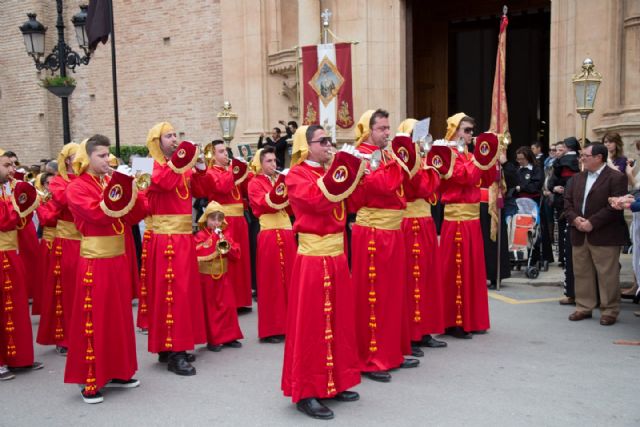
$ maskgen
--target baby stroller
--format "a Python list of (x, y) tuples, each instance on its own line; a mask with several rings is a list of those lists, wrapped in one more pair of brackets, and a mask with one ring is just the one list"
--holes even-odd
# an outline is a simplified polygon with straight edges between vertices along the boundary
[(526, 266), (525, 273), (526, 277), (533, 279), (537, 278), (539, 274), (539, 270), (537, 266), (532, 264), (532, 254), (535, 248), (539, 247), (541, 238), (539, 216), (539, 207), (535, 201), (529, 198), (516, 198), (517, 213), (510, 218), (508, 225), (509, 256), (512, 269), (521, 270), (522, 266)]

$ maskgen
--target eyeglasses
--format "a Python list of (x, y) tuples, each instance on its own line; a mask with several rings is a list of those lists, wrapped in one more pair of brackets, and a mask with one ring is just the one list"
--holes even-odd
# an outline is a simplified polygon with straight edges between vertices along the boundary
[(313, 140), (309, 142), (312, 143), (318, 143), (322, 146), (327, 146), (331, 145), (332, 142), (330, 137), (325, 137), (318, 140)]
[(466, 127), (468, 128), (463, 128), (463, 132), (466, 134), (472, 134), (474, 132), (474, 128), (472, 127)]

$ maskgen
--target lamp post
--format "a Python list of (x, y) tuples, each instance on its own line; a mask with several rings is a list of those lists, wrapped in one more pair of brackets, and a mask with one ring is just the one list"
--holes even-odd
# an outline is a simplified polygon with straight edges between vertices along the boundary
[(580, 143), (582, 148), (586, 140), (587, 122), (587, 118), (594, 110), (594, 105), (598, 88), (602, 80), (602, 76), (599, 72), (595, 70), (594, 63), (590, 58), (586, 58), (582, 65), (582, 72), (573, 76), (572, 81), (574, 86), (576, 101), (576, 110), (582, 119), (582, 137)]
[(225, 101), (223, 105), (223, 110), (219, 113), (217, 115), (222, 132), (222, 138), (225, 142), (228, 148), (234, 136), (236, 124), (238, 117), (238, 115), (231, 110), (231, 105), (229, 101)]
[[(58, 38), (57, 43), (50, 54), (43, 59), (45, 48), (45, 35), (47, 28), (37, 20), (35, 13), (28, 13), (28, 20), (19, 28), (23, 36), (27, 53), (33, 58), (37, 71), (48, 70), (52, 73), (59, 70), (61, 78), (67, 77), (67, 68), (74, 72), (77, 66), (89, 63), (91, 54), (88, 44), (88, 39), (85, 27), (88, 7), (87, 5), (81, 5), (80, 10), (71, 20), (74, 26), (79, 47), (84, 51), (84, 57), (72, 50), (69, 45), (65, 42), (64, 35), (63, 7), (62, 0), (56, 0), (57, 16), (56, 26)], [(61, 96), (63, 123), (63, 143), (68, 143), (71, 139), (69, 122), (68, 95)]]

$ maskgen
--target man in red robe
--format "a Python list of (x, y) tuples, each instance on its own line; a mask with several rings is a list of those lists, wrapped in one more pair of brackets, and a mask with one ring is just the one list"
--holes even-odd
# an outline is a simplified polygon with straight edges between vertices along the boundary
[(482, 232), (480, 226), (480, 188), (484, 183), (486, 187), (495, 180), (495, 162), (497, 158), (497, 137), (492, 134), (481, 134), (476, 140), (475, 155), (468, 152), (467, 147), (472, 141), (472, 133), (465, 131), (475, 122), (463, 113), (458, 113), (447, 120), (448, 129), (445, 139), (449, 141), (464, 141), (456, 150), (446, 147), (442, 147), (453, 160), (432, 162), (438, 152), (435, 146), (429, 154), (430, 164), (440, 170), (442, 178), (440, 186), (441, 199), (445, 207), (444, 219), (442, 223), (438, 264), (441, 269), (441, 278), (445, 291), (445, 319), (446, 333), (458, 338), (472, 338), (471, 332), (484, 332), (490, 327), (488, 301)]
[(80, 145), (76, 143), (65, 144), (57, 158), (59, 173), (52, 180), (49, 186), (49, 190), (51, 197), (42, 210), (38, 209), (38, 216), (42, 215), (41, 222), (56, 221), (55, 238), (52, 244), (52, 257), (45, 275), (42, 310), (36, 342), (42, 345), (56, 345), (56, 351), (63, 355), (67, 353), (68, 342), (67, 335), (70, 326), (76, 285), (77, 262), (80, 251), (80, 242), (81, 236), (73, 221), (73, 217), (69, 209), (66, 194), (67, 187), (76, 177), (73, 171), (72, 164)]
[(178, 375), (189, 376), (196, 374), (196, 369), (191, 364), (195, 359), (195, 355), (186, 353), (197, 345), (206, 342), (206, 335), (197, 261), (193, 236), (192, 201), (191, 186), (192, 168), (198, 158), (197, 147), (185, 140), (178, 146), (175, 129), (166, 121), (155, 125), (148, 133), (147, 146), (154, 161), (151, 183), (147, 191), (148, 204), (153, 223), (153, 234), (149, 243), (147, 275), (149, 324), (148, 345), (149, 352), (158, 353), (160, 362), (168, 363), (168, 370)]
[(290, 396), (299, 410), (314, 418), (331, 419), (335, 414), (318, 399), (334, 399), (344, 401), (354, 401), (359, 399), (358, 393), (347, 390), (360, 383), (360, 372), (356, 347), (355, 324), (355, 293), (352, 285), (345, 253), (344, 231), (346, 222), (345, 200), (353, 191), (364, 171), (364, 166), (353, 154), (339, 153), (331, 160), (331, 141), (320, 126), (300, 127), (294, 137), (293, 164), (302, 163), (292, 168), (286, 178), (290, 204), (296, 219), (294, 229), (299, 238), (298, 253), (294, 264), (288, 303), (288, 312), (282, 382), (284, 396)]
[(247, 164), (237, 159), (229, 161), (228, 152), (222, 140), (214, 140), (212, 144), (213, 154), (212, 164), (205, 170), (199, 166), (192, 178), (194, 196), (198, 198), (207, 198), (209, 202), (215, 201), (221, 204), (227, 221), (233, 233), (240, 248), (240, 260), (229, 260), (228, 272), (234, 284), (237, 308), (244, 308), (240, 311), (251, 311), (252, 302), (250, 255), (248, 225), (244, 215), (243, 188), (246, 184), (246, 180), (251, 178), (249, 172)]
[[(413, 177), (406, 176), (403, 184), (407, 205), (403, 216), (402, 227), (405, 238), (405, 247), (408, 261), (407, 274), (407, 289), (408, 318), (405, 327), (412, 343), (412, 354), (423, 353), (418, 347), (427, 347), (431, 348), (446, 347), (448, 343), (433, 338), (431, 334), (440, 334), (444, 332), (443, 296), (444, 290), (438, 276), (438, 266), (436, 262), (438, 243), (435, 223), (431, 215), (431, 206), (437, 202), (437, 194), (440, 178), (436, 169), (428, 165), (421, 159), (418, 170)], [(399, 159), (408, 164), (410, 150), (406, 148), (412, 136), (413, 127), (418, 122), (414, 119), (406, 119), (399, 127), (397, 136), (404, 133), (409, 138), (394, 138), (392, 149)]]
[(77, 261), (77, 282), (70, 328), (68, 335), (69, 348), (64, 379), (65, 383), (76, 383), (82, 386), (81, 394), (84, 401), (91, 404), (103, 402), (103, 397), (100, 391), (103, 387), (133, 388), (139, 386), (139, 381), (132, 378), (137, 368), (134, 331), (130, 299), (131, 288), (128, 257), (125, 252), (125, 228), (145, 216), (145, 204), (142, 197), (138, 197), (132, 177), (117, 173), (110, 179), (106, 176), (109, 171), (108, 161), (110, 140), (102, 135), (94, 135), (81, 145), (74, 161), (74, 169), (78, 178), (69, 184), (66, 192), (67, 202), (77, 228), (81, 234), (80, 255)]
[[(403, 324), (407, 320), (405, 298), (405, 277), (396, 273), (406, 269), (404, 237), (401, 227), (406, 202), (404, 194), (403, 180), (412, 173), (387, 147), (390, 132), (388, 112), (378, 109), (370, 114), (366, 112), (361, 119), (359, 129), (366, 126), (368, 135), (357, 147), (358, 152), (372, 157), (367, 166), (367, 173), (349, 200), (349, 211), (358, 213), (352, 229), (351, 251), (353, 279), (357, 294), (356, 315), (357, 341), (362, 373), (375, 381), (390, 382), (389, 369), (417, 367), (420, 362), (416, 359), (404, 359), (403, 354), (412, 354), (409, 338), (402, 334)], [(412, 157), (415, 164), (415, 149)]]
[(208, 205), (198, 222), (201, 229), (195, 236), (196, 248), (205, 312), (205, 317), (207, 333), (207, 349), (214, 352), (219, 352), (223, 347), (240, 348), (242, 345), (238, 340), (243, 338), (239, 324), (233, 288), (227, 272), (228, 260), (240, 257), (240, 252), (221, 210), (221, 205), (212, 200)]
[(21, 218), (28, 216), (37, 206), (38, 202), (35, 188), (24, 182), (16, 182), (10, 195), (6, 190), (15, 171), (14, 164), (4, 151), (0, 150), (0, 284), (0, 352), (0, 380), (10, 380), (16, 376), (10, 370), (31, 369), (39, 369), (43, 367), (42, 363), (34, 361), (34, 355), (31, 325), (25, 277), (25, 267), (18, 253), (18, 227)]
[(289, 204), (284, 175), (276, 173), (277, 164), (274, 147), (267, 147), (257, 151), (251, 165), (257, 175), (250, 181), (248, 189), (251, 208), (260, 223), (257, 246), (258, 323), (258, 336), (263, 342), (274, 343), (282, 342), (286, 331), (287, 293), (290, 286), (292, 268), (296, 252), (296, 244), (287, 208)]

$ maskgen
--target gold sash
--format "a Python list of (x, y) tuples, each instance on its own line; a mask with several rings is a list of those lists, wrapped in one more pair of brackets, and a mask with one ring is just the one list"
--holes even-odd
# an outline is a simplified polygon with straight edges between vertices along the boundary
[(82, 237), (80, 232), (77, 229), (74, 223), (69, 221), (58, 220), (56, 228), (57, 236), (58, 237), (71, 240), (81, 240)]
[(281, 210), (276, 213), (266, 214), (261, 215), (259, 218), (260, 229), (261, 231), (265, 230), (282, 229), (291, 230), (292, 226), (289, 217), (285, 211)]
[(153, 215), (153, 232), (156, 234), (193, 234), (192, 216), (190, 215)]
[(50, 227), (44, 226), (42, 232), (42, 239), (45, 240), (50, 243), (55, 239), (56, 235), (56, 227)]
[(422, 199), (418, 199), (412, 202), (407, 202), (407, 206), (404, 214), (404, 218), (416, 218), (431, 217), (431, 206), (426, 200)]
[(448, 221), (461, 221), (474, 220), (479, 219), (480, 215), (480, 207), (479, 203), (454, 203), (445, 205), (444, 218)]
[(149, 216), (144, 219), (145, 226), (145, 230), (153, 231), (153, 216)]
[(358, 210), (356, 220), (357, 225), (379, 229), (390, 230), (400, 230), (404, 211), (402, 210), (383, 209), (363, 207)]
[(227, 258), (214, 258), (213, 260), (207, 261), (202, 261), (198, 262), (199, 273), (210, 275), (219, 276), (227, 272)]
[(0, 232), (0, 251), (18, 250), (18, 239), (17, 230), (13, 230), (5, 232)]
[(124, 235), (114, 235), (112, 236), (83, 236), (80, 246), (80, 255), (85, 258), (94, 259), (107, 258), (111, 258), (125, 254), (125, 240)]
[(310, 256), (336, 256), (344, 254), (344, 238), (343, 233), (330, 234), (322, 236), (314, 234), (304, 233), (298, 233), (299, 241), (298, 254)]
[(243, 217), (244, 215), (244, 205), (241, 203), (238, 203), (234, 204), (230, 204), (222, 205), (221, 203), (221, 209), (220, 209), (224, 214), (227, 217)]

